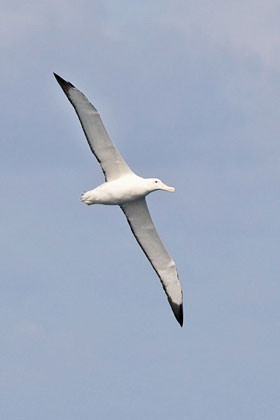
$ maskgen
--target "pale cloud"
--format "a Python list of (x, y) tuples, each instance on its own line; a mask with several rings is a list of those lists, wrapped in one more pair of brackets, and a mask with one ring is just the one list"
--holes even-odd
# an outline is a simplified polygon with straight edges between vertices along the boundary
[(69, 2), (65, 0), (59, 1), (51, 0), (38, 2), (31, 0), (28, 4), (20, 2), (15, 2), (0, 11), (0, 46), (5, 47), (11, 47), (24, 44), (45, 33), (50, 36), (52, 32), (58, 30), (67, 31), (71, 30), (71, 32), (80, 31), (91, 22), (94, 25), (96, 25), (95, 18), (97, 10), (101, 23), (104, 15), (104, 7), (95, 1), (91, 2), (84, 0), (80, 2)]
[(272, 0), (266, 2), (262, 0), (252, 1), (223, 2), (222, 0), (217, 0), (213, 2), (206, 1), (202, 2), (198, 5), (195, 1), (186, 2), (178, 0), (168, 4), (159, 20), (161, 24), (181, 33), (185, 38), (187, 43), (192, 49), (194, 39), (200, 38), (206, 42), (223, 47), (230, 47), (234, 49), (240, 49), (259, 56), (265, 63), (272, 64), (278, 63), (280, 41), (279, 15), (280, 9), (279, 2)]
[(31, 13), (20, 9), (6, 11), (2, 11), (0, 17), (0, 46), (5, 47), (13, 46), (14, 44), (21, 43), (28, 39), (40, 31), (43, 25), (43, 15), (39, 13), (34, 11)]
[(21, 334), (25, 336), (34, 337), (43, 338), (47, 335), (43, 326), (35, 322), (30, 321), (26, 321), (19, 326), (18, 329), (19, 334)]
[(21, 340), (25, 338), (29, 340), (35, 339), (40, 340), (45, 340), (47, 336), (46, 331), (43, 325), (34, 321), (30, 320), (22, 320), (15, 324), (10, 326), (9, 329), (7, 326), (1, 330), (2, 337), (5, 342), (15, 342)]

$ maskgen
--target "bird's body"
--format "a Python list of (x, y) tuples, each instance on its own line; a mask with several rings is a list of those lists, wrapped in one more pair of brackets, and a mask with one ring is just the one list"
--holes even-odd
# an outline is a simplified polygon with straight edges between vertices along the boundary
[(178, 322), (183, 325), (182, 293), (175, 264), (165, 249), (154, 227), (145, 199), (148, 194), (156, 190), (175, 191), (174, 187), (169, 187), (157, 178), (142, 178), (134, 173), (123, 159), (111, 141), (96, 109), (79, 90), (59, 76), (54, 74), (58, 82), (74, 108), (80, 121), (90, 147), (101, 166), (105, 177), (105, 182), (94, 189), (82, 194), (81, 201), (89, 205), (95, 204), (114, 205), (119, 205), (124, 213), (135, 237), (160, 279), (174, 314)]
[(131, 201), (140, 199), (144, 197), (155, 190), (164, 189), (173, 193), (174, 188), (165, 186), (159, 179), (146, 179), (134, 174), (128, 174), (130, 175), (125, 175), (115, 180), (103, 183), (96, 188), (82, 194), (81, 199), (84, 202), (89, 205), (94, 204), (117, 205), (121, 205)]

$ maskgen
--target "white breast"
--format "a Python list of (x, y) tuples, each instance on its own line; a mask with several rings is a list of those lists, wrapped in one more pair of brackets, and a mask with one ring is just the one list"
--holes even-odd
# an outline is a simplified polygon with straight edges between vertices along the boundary
[(120, 205), (132, 201), (139, 199), (145, 196), (150, 192), (147, 188), (146, 184), (145, 179), (137, 176), (126, 176), (114, 181), (106, 182), (102, 184), (96, 188), (87, 192), (82, 195), (81, 200), (87, 204), (97, 204), (116, 205)]

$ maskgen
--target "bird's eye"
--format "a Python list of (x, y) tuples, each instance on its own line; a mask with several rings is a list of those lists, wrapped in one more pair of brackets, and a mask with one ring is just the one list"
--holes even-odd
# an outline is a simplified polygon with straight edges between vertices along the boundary
[(158, 183), (157, 179), (156, 181), (155, 179), (155, 183)]

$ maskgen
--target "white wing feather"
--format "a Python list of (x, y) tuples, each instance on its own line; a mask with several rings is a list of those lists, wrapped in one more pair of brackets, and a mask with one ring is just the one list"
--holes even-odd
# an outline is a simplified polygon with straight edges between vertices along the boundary
[(183, 324), (182, 292), (176, 268), (175, 263), (166, 250), (155, 228), (148, 209), (145, 198), (139, 200), (126, 203), (121, 206), (121, 208), (125, 214), (132, 231), (137, 241), (159, 277), (161, 281), (169, 302), (176, 318), (181, 325)]
[(90, 148), (100, 164), (104, 173), (106, 181), (111, 181), (118, 178), (123, 175), (133, 173), (116, 148), (110, 139), (97, 110), (79, 90), (69, 82), (66, 81), (56, 74), (54, 73), (55, 77), (69, 100), (73, 106), (78, 116), (88, 142)]

